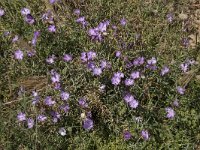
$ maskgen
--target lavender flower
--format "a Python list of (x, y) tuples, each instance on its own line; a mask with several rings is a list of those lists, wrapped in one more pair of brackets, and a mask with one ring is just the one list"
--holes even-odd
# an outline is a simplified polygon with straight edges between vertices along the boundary
[(87, 63), (87, 66), (89, 70), (94, 70), (96, 67), (95, 63), (91, 61)]
[(41, 114), (37, 116), (38, 123), (39, 122), (44, 122), (47, 118), (45, 115)]
[(26, 8), (22, 8), (24, 9), (21, 9), (21, 14), (25, 16), (29, 14), (30, 14), (30, 9)]
[(56, 26), (54, 25), (49, 25), (48, 30), (48, 31), (54, 33), (52, 32), (56, 32)]
[(53, 64), (55, 60), (56, 57), (53, 55), (49, 57), (46, 59), (47, 64), (48, 63), (49, 64)]
[(173, 23), (172, 22), (174, 19), (174, 17), (172, 13), (168, 13), (170, 14), (166, 14), (168, 15), (166, 16), (169, 23)]
[(178, 107), (179, 105), (179, 103), (177, 99), (175, 101), (174, 99), (173, 106)]
[(166, 113), (167, 113), (166, 117), (170, 119), (173, 119), (175, 115), (175, 111), (170, 107), (166, 108), (165, 109)]
[(144, 64), (144, 57), (140, 57), (136, 58), (133, 62), (133, 63), (135, 66), (139, 66), (143, 64)]
[(0, 8), (0, 17), (2, 17), (5, 13), (5, 11), (4, 10)]
[(80, 15), (80, 9), (75, 9), (74, 12), (75, 15)]
[(15, 36), (12, 40), (13, 43), (17, 41), (18, 41), (19, 37), (20, 36), (16, 35)]
[(139, 71), (135, 71), (133, 72), (132, 72), (130, 76), (131, 76), (132, 79), (135, 79), (140, 78), (140, 72)]
[(93, 120), (89, 119), (91, 118), (86, 118), (83, 122), (83, 128), (86, 130), (91, 130), (93, 127)]
[(64, 54), (63, 59), (65, 62), (70, 62), (72, 60), (72, 56), (68, 54)]
[(123, 18), (120, 20), (120, 24), (123, 26), (127, 25), (126, 24), (126, 20), (127, 19)]
[(32, 50), (27, 51), (27, 55), (30, 57), (35, 56), (36, 52), (33, 48)]
[(94, 68), (93, 71), (93, 75), (100, 76), (102, 73), (102, 69), (100, 68)]
[(59, 108), (62, 110), (66, 113), (68, 112), (70, 108), (68, 104), (64, 105), (63, 105)]
[(18, 113), (17, 117), (18, 121), (25, 121), (26, 119), (26, 114), (21, 112), (19, 113)]
[(125, 85), (128, 86), (132, 86), (134, 84), (134, 80), (129, 78), (125, 80)]
[(85, 99), (83, 98), (81, 98), (81, 100), (80, 98), (78, 102), (80, 106), (84, 108), (88, 107), (88, 105)]
[(161, 71), (161, 75), (163, 76), (169, 72), (169, 68), (166, 66), (164, 66)]
[(124, 78), (124, 73), (120, 72), (118, 72), (114, 74), (115, 77)]
[(134, 100), (135, 99), (134, 96), (129, 93), (125, 95), (124, 98), (125, 102), (128, 103)]
[(121, 55), (121, 51), (117, 51), (115, 54), (115, 56), (119, 58)]
[(32, 118), (28, 118), (27, 121), (27, 125), (29, 129), (32, 128), (33, 128), (34, 124), (34, 120)]
[(177, 92), (182, 95), (185, 93), (185, 89), (179, 86), (177, 88)]
[(39, 31), (35, 31), (34, 34), (34, 36), (32, 40), (32, 45), (35, 46), (36, 46), (37, 38), (39, 37), (40, 33)]
[(24, 55), (22, 51), (20, 50), (16, 50), (14, 54), (15, 59), (20, 60), (22, 60)]
[(141, 133), (141, 135), (144, 140), (148, 140), (149, 138), (149, 132), (146, 130), (142, 130)]
[(147, 62), (149, 65), (153, 65), (157, 63), (157, 61), (155, 57), (150, 58), (152, 59), (147, 60)]
[(34, 105), (38, 103), (40, 99), (39, 96), (35, 96), (34, 98), (33, 96), (32, 103)]
[(60, 82), (60, 76), (57, 72), (53, 71), (51, 71), (51, 81), (54, 83)]
[(189, 66), (186, 62), (185, 65), (183, 62), (180, 66), (182, 71), (185, 72), (187, 72)]
[(100, 65), (101, 69), (103, 69), (107, 68), (107, 61), (103, 60), (101, 60)]
[(51, 96), (47, 96), (44, 101), (45, 105), (52, 106), (56, 103), (56, 102), (52, 100)]
[(65, 101), (69, 99), (69, 93), (62, 91), (60, 95), (62, 100), (66, 100)]
[(113, 76), (111, 80), (112, 84), (115, 85), (119, 85), (121, 81), (121, 78), (114, 76)]
[(87, 60), (87, 53), (86, 52), (82, 52), (81, 54), (81, 58), (82, 62), (86, 62)]
[(189, 39), (187, 38), (182, 38), (182, 44), (184, 47), (188, 47), (189, 45)]
[(130, 101), (129, 104), (130, 107), (135, 109), (136, 108), (137, 108), (139, 104), (137, 100), (133, 99), (135, 100)]
[(87, 52), (87, 59), (90, 60), (94, 60), (95, 59), (97, 55), (96, 56), (96, 52), (92, 51), (88, 51), (90, 52)]
[(84, 16), (79, 18), (75, 21), (78, 23), (81, 23), (83, 27), (84, 29), (87, 24), (87, 21), (86, 21)]
[(51, 4), (53, 4), (57, 1), (55, 0), (49, 0), (50, 5)]
[(35, 23), (35, 20), (31, 14), (29, 14), (25, 16), (25, 20), (28, 24), (33, 25), (31, 24)]
[(126, 141), (131, 139), (132, 136), (130, 132), (128, 131), (124, 131), (123, 135), (124, 139), (125, 141), (126, 139)]
[(61, 136), (65, 136), (66, 135), (66, 131), (65, 128), (61, 127), (63, 128), (60, 128), (58, 132)]
[(53, 118), (53, 122), (55, 123), (58, 122), (58, 118), (59, 120), (61, 116), (58, 112), (52, 111), (49, 113), (51, 114)]

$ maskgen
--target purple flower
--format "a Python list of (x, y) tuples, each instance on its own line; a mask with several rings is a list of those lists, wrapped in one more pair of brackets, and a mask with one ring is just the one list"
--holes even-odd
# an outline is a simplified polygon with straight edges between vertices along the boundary
[(49, 0), (50, 5), (51, 4), (53, 4), (57, 1), (55, 0)]
[(118, 72), (114, 74), (114, 76), (120, 78), (124, 78), (124, 74), (122, 72)]
[(15, 36), (12, 40), (13, 43), (17, 41), (18, 41), (19, 37), (20, 36), (16, 35)]
[(133, 63), (135, 66), (139, 66), (143, 64), (144, 64), (144, 57), (140, 57), (136, 58), (133, 62)]
[(94, 60), (96, 57), (96, 52), (92, 51), (88, 51), (90, 52), (87, 52), (87, 59), (90, 60)]
[(38, 123), (39, 122), (44, 122), (47, 118), (45, 115), (41, 114), (37, 116)]
[(81, 23), (85, 21), (85, 17), (84, 16), (79, 18), (75, 21), (78, 23)]
[(121, 51), (117, 51), (115, 54), (115, 56), (119, 58), (121, 55)]
[(22, 51), (20, 50), (16, 50), (14, 54), (15, 59), (20, 60), (22, 60), (24, 55)]
[(37, 95), (39, 94), (35, 91), (32, 91), (32, 95), (35, 97), (39, 96)]
[(68, 54), (64, 54), (63, 59), (65, 62), (68, 62), (72, 60), (72, 56)]
[(93, 120), (89, 119), (91, 118), (86, 118), (83, 122), (83, 127), (85, 130), (89, 130), (93, 128)]
[(87, 53), (86, 52), (82, 52), (81, 54), (81, 58), (82, 62), (86, 62), (87, 60)]
[(103, 60), (101, 60), (100, 65), (101, 69), (103, 69), (107, 68), (107, 61)]
[(35, 21), (35, 20), (31, 14), (27, 14), (25, 17), (25, 21), (29, 24), (31, 25), (36, 22)]
[(140, 72), (139, 71), (135, 71), (133, 72), (132, 72), (130, 76), (131, 76), (132, 79), (135, 79), (140, 78)]
[(134, 80), (129, 78), (125, 80), (125, 85), (128, 86), (132, 86), (134, 84)]
[(36, 52), (35, 50), (29, 50), (28, 52), (27, 50), (27, 55), (30, 57), (35, 56)]
[(155, 57), (150, 58), (152, 59), (147, 60), (147, 62), (149, 65), (153, 65), (157, 63), (157, 61)]
[(87, 66), (89, 70), (91, 70), (95, 69), (96, 66), (94, 62), (91, 61), (87, 63)]
[(138, 107), (139, 103), (134, 97), (134, 96), (129, 93), (125, 95), (124, 98), (125, 102), (128, 104), (129, 104), (130, 107), (135, 109), (136, 108)]
[(18, 121), (25, 121), (26, 119), (26, 114), (21, 112), (19, 113), (18, 113), (17, 117)]
[(5, 13), (5, 11), (4, 10), (0, 8), (0, 17), (2, 17)]
[(28, 118), (27, 120), (27, 124), (29, 129), (32, 128), (33, 128), (34, 124), (34, 120), (32, 118)]
[(52, 32), (56, 32), (56, 26), (54, 25), (49, 25), (48, 30), (48, 31), (54, 33)]
[(173, 106), (178, 107), (179, 105), (179, 103), (177, 99), (175, 101), (174, 99)]
[(84, 108), (88, 107), (88, 105), (85, 99), (83, 98), (81, 98), (78, 102), (80, 106)]
[(149, 138), (149, 134), (147, 130), (142, 130), (141, 133), (141, 135), (144, 140), (148, 140)]
[(68, 112), (70, 108), (68, 104), (64, 105), (63, 105), (59, 108), (62, 110), (66, 113)]
[(60, 128), (58, 132), (61, 136), (65, 136), (66, 135), (66, 131), (65, 128), (61, 127), (63, 128)]
[(55, 82), (57, 83), (54, 83), (54, 89), (56, 90), (60, 90), (61, 88), (61, 84), (59, 82)]
[(161, 75), (163, 76), (169, 72), (169, 68), (166, 66), (164, 66), (161, 71)]
[(21, 14), (25, 16), (26, 15), (30, 14), (30, 9), (26, 8), (22, 8), (24, 9), (21, 9)]
[(56, 57), (53, 55), (49, 57), (46, 59), (47, 64), (48, 63), (49, 64), (53, 64), (55, 60)]
[(168, 13), (170, 14), (166, 14), (168, 15), (166, 16), (169, 23), (171, 23), (174, 19), (174, 17), (172, 13)]
[(51, 70), (51, 79), (53, 83), (60, 82), (60, 75), (56, 72), (53, 70)]
[(32, 103), (34, 105), (38, 103), (40, 99), (39, 96), (35, 96), (34, 98), (33, 96)]
[(185, 93), (185, 89), (179, 86), (177, 88), (177, 92), (182, 95)]
[(88, 105), (85, 99), (83, 98), (81, 98), (81, 100), (80, 98), (78, 102), (80, 106), (84, 108), (88, 107)]
[(127, 19), (123, 18), (120, 20), (120, 24), (123, 26), (127, 25), (126, 24), (126, 20)]
[(166, 108), (165, 109), (166, 113), (167, 113), (166, 117), (170, 119), (173, 119), (175, 115), (175, 111), (170, 107)]
[(189, 66), (186, 62), (184, 65), (184, 63), (180, 65), (181, 69), (183, 72), (187, 72)]
[(102, 69), (100, 68), (94, 68), (93, 71), (93, 75), (100, 76), (102, 73)]
[(56, 102), (52, 100), (51, 96), (47, 96), (44, 101), (45, 105), (52, 106), (56, 103)]
[(80, 15), (80, 9), (75, 9), (74, 12), (75, 15)]
[(35, 46), (36, 46), (37, 38), (39, 37), (40, 33), (39, 31), (35, 31), (34, 34), (34, 36), (32, 40), (32, 45)]
[(47, 21), (51, 23), (53, 23), (53, 19), (54, 19), (52, 15), (52, 13), (49, 9), (46, 14), (45, 12), (44, 14), (43, 14), (41, 19), (43, 20), (41, 21)]
[(49, 113), (51, 114), (53, 118), (53, 122), (55, 123), (58, 122), (58, 118), (59, 120), (61, 116), (58, 112), (52, 111)]
[(130, 107), (135, 109), (136, 108), (137, 108), (139, 104), (137, 100), (133, 99), (135, 100), (130, 101), (129, 104)]
[(66, 100), (65, 101), (69, 99), (69, 93), (62, 91), (60, 95), (62, 100)]
[(128, 131), (124, 131), (123, 134), (124, 140), (130, 140), (132, 136), (130, 132)]
[(112, 84), (115, 85), (119, 85), (121, 81), (121, 78), (113, 76), (111, 80)]

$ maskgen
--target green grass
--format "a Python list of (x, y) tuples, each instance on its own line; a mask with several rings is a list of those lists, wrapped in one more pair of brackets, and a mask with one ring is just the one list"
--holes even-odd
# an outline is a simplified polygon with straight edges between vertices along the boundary
[[(188, 7), (191, 3), (186, 0), (179, 1), (171, 0), (166, 1), (164, 0), (88, 0), (62, 0), (62, 2), (51, 5), (43, 0), (39, 1), (21, 0), (12, 1), (2, 0), (0, 3), (0, 8), (5, 9), (5, 15), (0, 18), (0, 109), (0, 149), (12, 150), (13, 149), (46, 149), (50, 150), (61, 149), (85, 149), (89, 150), (94, 149), (112, 150), (121, 149), (170, 149), (174, 150), (179, 149), (198, 149), (200, 142), (200, 118), (199, 114), (200, 106), (200, 82), (196, 77), (199, 73), (199, 64), (191, 66), (189, 73), (182, 73), (179, 66), (187, 59), (195, 59), (198, 63), (200, 59), (199, 50), (200, 46), (198, 42), (195, 48), (188, 47), (184, 47), (181, 43), (182, 38), (186, 37), (195, 32), (195, 28), (189, 25), (189, 31), (185, 33), (182, 29), (183, 21), (177, 16), (182, 12), (188, 13)], [(52, 96), (59, 102), (52, 108), (57, 111), (59, 106), (63, 102), (59, 101), (59, 92), (51, 88), (50, 70), (54, 68), (61, 76), (63, 89), (70, 93), (69, 106), (70, 104), (70, 110), (68, 114), (62, 113), (62, 117), (60, 121), (55, 124), (49, 119), (44, 123), (37, 123), (32, 129), (28, 129), (26, 125), (17, 121), (17, 114), (21, 111), (26, 113), (28, 117), (36, 118), (43, 107), (47, 113), (50, 109), (42, 105), (34, 106), (31, 104), (32, 100), (31, 91), (36, 89), (41, 97), (41, 101), (47, 94)], [(81, 52), (90, 50), (93, 49), (97, 54), (96, 63), (103, 59), (110, 61), (113, 68), (104, 71), (100, 77), (94, 77), (91, 72), (87, 70), (85, 66), (80, 60), (80, 56)], [(125, 61), (115, 58), (115, 51), (121, 50), (123, 56), (127, 56), (130, 60), (142, 55), (147, 59), (156, 56), (158, 69), (155, 71), (146, 70), (136, 67), (130, 70), (125, 67)], [(128, 88), (123, 85), (115, 87), (110, 82), (114, 72), (121, 70), (127, 77), (130, 72), (134, 70), (139, 70), (144, 71), (145, 78), (137, 80), (134, 86)], [(102, 42), (93, 42), (89, 37), (87, 31), (89, 28), (97, 26), (102, 20), (110, 20), (111, 24), (108, 28), (107, 34)], [(14, 59), (13, 54), (15, 50), (20, 49), (25, 52), (34, 48), (28, 42), (32, 40), (33, 32), (40, 29), (41, 33), (35, 48), (36, 52), (36, 56), (30, 58), (26, 56), (20, 61)], [(57, 29), (56, 33), (49, 33), (47, 29), (49, 26), (41, 21), (41, 15), (50, 9), (53, 13)], [(82, 127), (82, 121), (80, 114), (91, 110), (94, 121), (94, 128), (90, 131), (85, 131)], [(139, 102), (139, 107), (133, 110), (124, 103), (123, 96), (124, 91), (129, 91), (136, 97)], [(180, 106), (174, 109), (176, 113), (175, 117), (172, 121), (166, 118), (165, 108), (170, 106), (176, 97), (179, 100)], [(29, 25), (24, 21), (20, 11), (24, 7), (29, 8), (36, 21), (35, 25)], [(81, 25), (74, 21), (78, 18), (72, 13), (75, 8), (81, 9), (81, 16), (85, 16), (89, 23), (85, 30)], [(86, 97), (89, 104), (88, 110), (81, 109), (77, 104), (80, 97)], [(140, 133), (142, 129), (147, 129), (150, 134), (150, 138), (147, 142), (141, 138)], [(166, 76), (160, 77), (160, 69), (165, 65), (170, 66), (170, 72)], [(53, 54), (57, 57), (57, 62), (49, 66), (44, 60)], [(130, 141), (124, 141), (123, 136), (123, 130), (129, 130), (133, 136)], [(61, 61), (64, 53), (72, 54), (73, 60), (67, 63)], [(184, 95), (177, 94), (176, 89), (177, 86), (186, 86), (186, 91)], [(58, 133), (59, 127), (64, 127), (67, 131), (67, 135), (63, 137)], [(167, 22), (166, 15), (171, 12), (175, 17), (172, 23)], [(124, 28), (119, 24), (122, 17), (127, 19), (127, 24)], [(106, 83), (106, 92), (103, 93), (99, 92), (99, 86)], [(15, 35), (19, 35), (20, 39), (16, 43), (12, 43), (12, 39)], [(118, 28), (116, 37), (113, 33), (112, 25), (116, 25)], [(142, 122), (138, 123), (133, 119), (138, 116), (142, 117)], [(17, 94), (21, 86), (25, 88), (25, 92)], [(10, 35), (4, 36), (4, 31), (10, 31)], [(141, 35), (141, 39), (136, 39), (137, 34)], [(33, 77), (38, 77), (35, 82)]]

